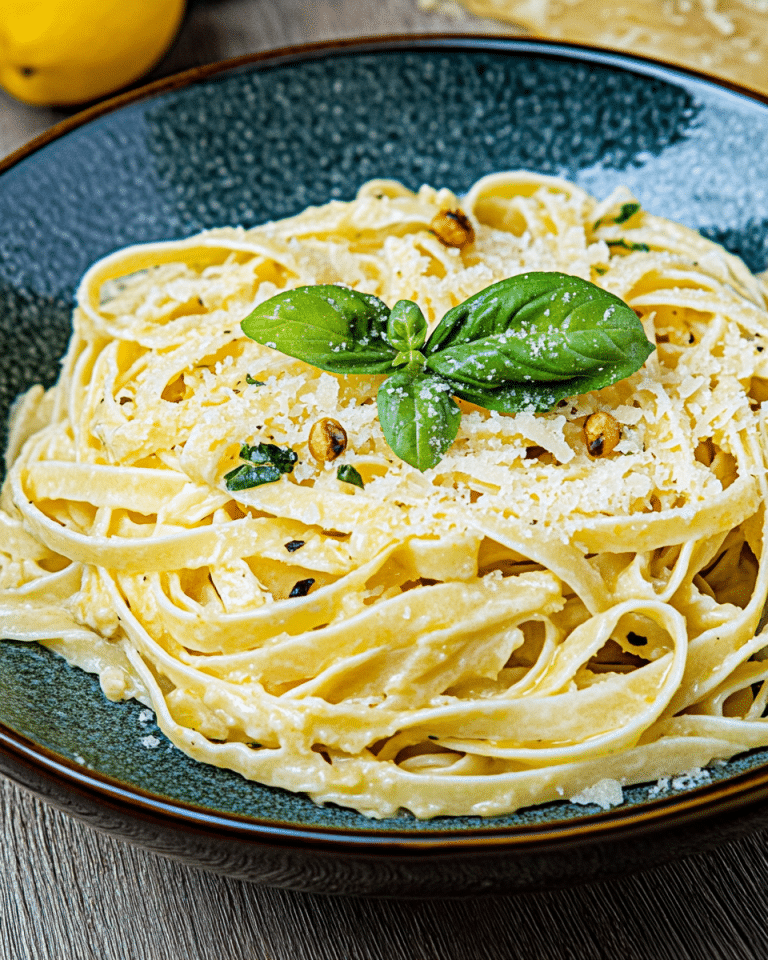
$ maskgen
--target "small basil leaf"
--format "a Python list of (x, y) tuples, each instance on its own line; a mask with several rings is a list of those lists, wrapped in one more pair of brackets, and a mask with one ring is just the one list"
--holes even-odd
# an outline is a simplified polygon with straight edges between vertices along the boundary
[(358, 487), (364, 490), (364, 483), (360, 474), (354, 466), (347, 464), (339, 467), (337, 471), (337, 479), (341, 481)]
[(461, 419), (460, 409), (451, 396), (452, 390), (449, 384), (437, 377), (407, 368), (395, 372), (380, 386), (377, 397), (379, 419), (387, 442), (396, 455), (409, 464), (422, 471), (434, 466), (439, 462), (456, 437)]
[(261, 443), (253, 446), (246, 444), (241, 445), (240, 454), (241, 459), (254, 463), (264, 463), (268, 462), (270, 458), (269, 453), (267, 448), (269, 445)]
[(239, 457), (246, 462), (227, 473), (224, 477), (227, 489), (231, 491), (242, 490), (277, 481), (282, 474), (292, 473), (299, 456), (290, 448), (282, 448), (274, 444), (261, 443), (254, 445), (242, 444)]
[[(557, 273), (533, 273), (499, 282), (450, 311), (441, 321), (426, 346), (427, 366), (454, 385), (456, 394), (492, 409), (512, 411), (513, 398), (530, 397), (524, 408), (547, 409), (560, 398), (597, 389), (624, 378), (640, 368), (654, 348), (646, 338), (642, 326), (634, 312), (618, 298), (587, 281)], [(492, 406), (484, 401), (495, 398)]]
[(395, 367), (407, 365), (409, 369), (415, 373), (420, 371), (425, 365), (426, 359), (419, 349), (411, 351), (402, 351), (397, 353), (392, 361), (392, 366)]
[(375, 374), (388, 372), (396, 350), (385, 340), (389, 308), (375, 296), (334, 285), (302, 286), (281, 293), (259, 305), (240, 323), (244, 333), (253, 340), (327, 371), (339, 374)]
[(225, 475), (226, 488), (231, 491), (238, 491), (252, 488), (261, 485), (279, 480), (283, 472), (280, 468), (271, 463), (257, 464), (246, 463), (239, 466)]
[(390, 344), (399, 352), (411, 352), (420, 350), (424, 345), (428, 328), (427, 322), (420, 308), (415, 302), (407, 300), (399, 300), (392, 309), (387, 324), (387, 338)]
[(240, 452), (241, 459), (256, 464), (271, 463), (284, 473), (292, 473), (294, 464), (298, 461), (298, 455), (290, 448), (282, 448), (274, 444), (266, 443), (260, 443), (253, 446), (243, 445)]

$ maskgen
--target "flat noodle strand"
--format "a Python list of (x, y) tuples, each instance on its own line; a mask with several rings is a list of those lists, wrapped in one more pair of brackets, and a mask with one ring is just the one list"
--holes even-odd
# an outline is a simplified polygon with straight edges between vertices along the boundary
[[(349, 204), (336, 201), (250, 230), (223, 228), (183, 240), (119, 250), (90, 267), (79, 286), (72, 339), (55, 388), (34, 387), (15, 405), (0, 505), (0, 623), (3, 637), (42, 644), (99, 676), (107, 698), (135, 698), (153, 709), (164, 735), (196, 760), (237, 771), (247, 778), (356, 809), (369, 816), (493, 815), (564, 798), (610, 804), (621, 786), (681, 774), (768, 744), (768, 634), (760, 632), (768, 585), (765, 561), (768, 371), (766, 285), (736, 258), (689, 229), (648, 214), (622, 189), (600, 202), (566, 180), (520, 171), (486, 176), (461, 201), (447, 189), (412, 192), (393, 181), (371, 181)], [(496, 414), (464, 402), (458, 438), (437, 466), (421, 473), (396, 458), (383, 439), (375, 402), (380, 376), (333, 376), (247, 339), (239, 323), (253, 308), (283, 289), (322, 282), (347, 285), (385, 300), (415, 299), (432, 329), (448, 309), (500, 279), (535, 270), (559, 271), (593, 281), (629, 303), (658, 347), (641, 370), (614, 385), (563, 401), (549, 413)], [(241, 491), (228, 490), (224, 476), (240, 463), (241, 447), (263, 442), (294, 450), (298, 462), (281, 480)], [(327, 416), (343, 425), (348, 443), (337, 460), (321, 463), (309, 451), (310, 428)], [(616, 447), (594, 458), (584, 442), (584, 421), (595, 412), (610, 414), (621, 433)], [(434, 217), (460, 208), (472, 224), (474, 239), (460, 248), (443, 245), (432, 228)], [(363, 488), (339, 479), (339, 466), (355, 467)]]

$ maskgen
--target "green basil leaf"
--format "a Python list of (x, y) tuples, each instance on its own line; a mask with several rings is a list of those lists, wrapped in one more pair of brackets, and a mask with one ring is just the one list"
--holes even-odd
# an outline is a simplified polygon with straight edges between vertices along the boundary
[(415, 468), (423, 471), (437, 464), (454, 441), (459, 428), (461, 412), (451, 395), (451, 386), (440, 378), (406, 368), (395, 372), (380, 386), (377, 397), (379, 419), (387, 442), (395, 454)]
[(601, 388), (626, 377), (640, 368), (653, 350), (634, 311), (615, 296), (587, 281), (557, 273), (533, 273), (500, 281), (446, 313), (425, 347), (428, 367), (453, 385), (455, 394), (486, 407), (509, 412), (522, 409), (548, 410), (561, 398)]
[(327, 371), (339, 374), (376, 374), (388, 372), (396, 351), (385, 339), (390, 310), (384, 303), (374, 296), (335, 285), (302, 286), (279, 294), (258, 306), (240, 323), (244, 333), (253, 340)]
[(256, 464), (245, 463), (224, 475), (227, 489), (231, 491), (238, 491), (277, 481), (283, 473), (281, 469), (272, 463)]
[(388, 319), (387, 328), (387, 338), (390, 344), (399, 352), (406, 352), (419, 351), (424, 345), (428, 328), (427, 322), (420, 308), (415, 302), (407, 300), (399, 300), (392, 309)]
[(275, 482), (284, 474), (292, 473), (299, 456), (290, 448), (282, 448), (274, 444), (260, 443), (255, 445), (243, 444), (240, 450), (240, 458), (247, 461), (226, 474), (224, 478), (228, 490), (235, 491), (247, 489), (267, 483)]
[(261, 443), (251, 446), (243, 445), (240, 452), (241, 459), (256, 464), (270, 463), (277, 467), (282, 473), (292, 473), (294, 464), (298, 461), (298, 455), (290, 448), (282, 448), (274, 444), (266, 443)]
[(341, 481), (358, 487), (364, 490), (364, 483), (360, 474), (354, 466), (346, 464), (339, 467), (337, 471), (337, 479)]
[(485, 389), (462, 385), (454, 385), (453, 390), (455, 395), (487, 409), (505, 413), (525, 412), (539, 412), (552, 410), (560, 401), (589, 391), (596, 388), (589, 385), (587, 378), (575, 378), (565, 381), (542, 383), (510, 383), (497, 387), (490, 386)]

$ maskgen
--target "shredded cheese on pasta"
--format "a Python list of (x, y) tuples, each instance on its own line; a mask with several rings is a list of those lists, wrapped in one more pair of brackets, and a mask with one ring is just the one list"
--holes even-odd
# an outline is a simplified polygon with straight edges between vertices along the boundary
[[(768, 743), (768, 668), (759, 624), (768, 590), (765, 531), (768, 371), (766, 285), (736, 258), (688, 229), (635, 209), (624, 190), (600, 203), (563, 179), (508, 172), (481, 179), (460, 202), (448, 189), (410, 192), (392, 181), (371, 181), (351, 203), (335, 202), (252, 230), (221, 228), (184, 240), (123, 249), (92, 266), (78, 290), (73, 337), (56, 386), (32, 388), (14, 408), (0, 514), (0, 627), (5, 638), (39, 642), (100, 677), (107, 698), (136, 698), (153, 709), (167, 738), (197, 760), (238, 771), (247, 778), (357, 809), (370, 816), (493, 815), (548, 801), (583, 797), (603, 779), (621, 784), (656, 781)], [(634, 307), (657, 350), (630, 379), (562, 403), (550, 413), (497, 414), (463, 402), (459, 437), (438, 466), (421, 473), (396, 458), (383, 439), (374, 398), (381, 377), (331, 375), (245, 338), (239, 322), (259, 303), (285, 288), (318, 283), (342, 283), (385, 300), (414, 299), (433, 326), (449, 308), (500, 279), (533, 270), (556, 270), (592, 280)], [(229, 492), (222, 477), (236, 465), (242, 443), (290, 447), (299, 457), (293, 473), (251, 489)], [(339, 460), (321, 464), (308, 454), (309, 430), (323, 416), (339, 421), (349, 440)], [(444, 246), (429, 227), (436, 213), (460, 207), (473, 225), (475, 241), (460, 248)], [(618, 422), (621, 440), (598, 458), (588, 452), (582, 424), (598, 411)], [(340, 481), (336, 472), (345, 463), (359, 471), (364, 488)]]

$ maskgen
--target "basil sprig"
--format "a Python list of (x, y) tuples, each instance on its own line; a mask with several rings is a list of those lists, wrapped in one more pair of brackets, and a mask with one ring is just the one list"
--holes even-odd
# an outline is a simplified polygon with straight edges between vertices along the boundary
[(437, 465), (457, 436), (461, 414), (454, 396), (503, 413), (550, 410), (562, 399), (613, 384), (639, 369), (653, 350), (634, 311), (619, 298), (583, 279), (555, 272), (534, 272), (499, 281), (447, 312), (427, 339), (428, 325), (419, 307), (411, 301), (399, 300), (391, 310), (376, 297), (334, 285), (305, 286), (281, 293), (258, 306), (241, 324), (249, 338), (335, 374), (386, 374), (377, 396), (379, 417), (386, 441), (399, 457), (421, 471)]

